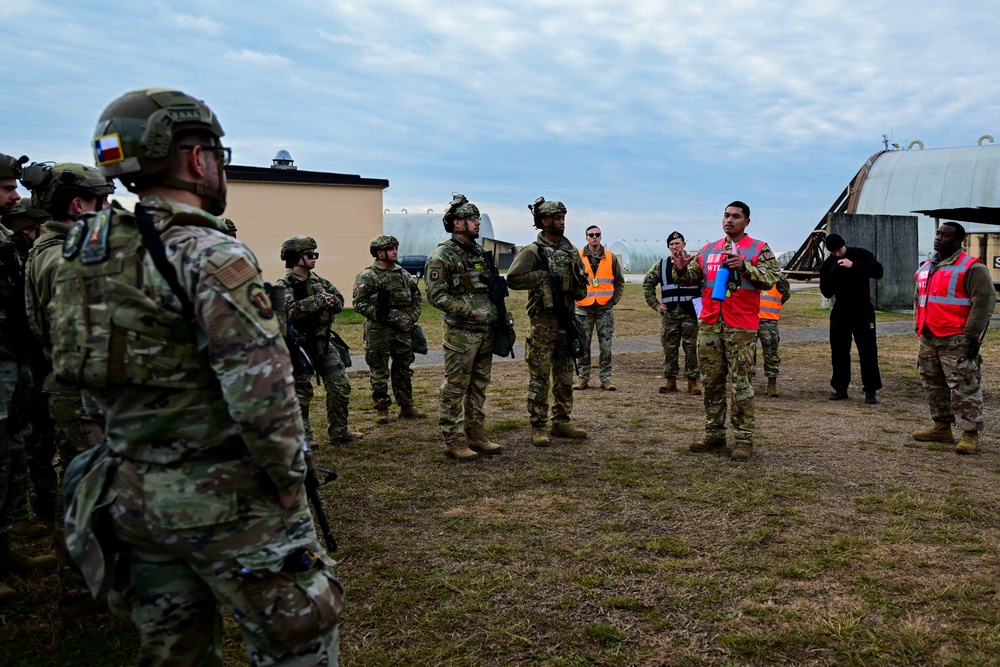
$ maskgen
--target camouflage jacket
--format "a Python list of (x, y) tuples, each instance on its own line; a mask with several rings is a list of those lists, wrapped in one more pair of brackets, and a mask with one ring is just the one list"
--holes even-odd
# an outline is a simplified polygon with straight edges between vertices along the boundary
[[(330, 334), (336, 314), (343, 310), (344, 300), (342, 293), (329, 281), (311, 271), (307, 277), (288, 269), (284, 278), (277, 280), (277, 284), (285, 286), (285, 311), (287, 318), (306, 339), (309, 356), (313, 359), (323, 358), (328, 354)], [(329, 293), (335, 297), (335, 305), (329, 306), (326, 297)]]
[[(82, 371), (76, 386), (86, 391), (105, 417), (109, 445), (114, 452), (133, 461), (157, 464), (246, 457), (282, 492), (303, 482), (306, 470), (303, 452), (304, 430), (294, 390), (291, 361), (253, 254), (242, 242), (228, 236), (217, 218), (168, 198), (147, 197), (140, 204), (152, 208), (151, 218), (164, 243), (167, 262), (174, 267), (181, 290), (194, 307), (194, 321), (186, 320), (181, 302), (147, 253), (134, 252), (140, 242), (133, 214), (113, 209), (85, 217), (67, 239), (64, 251), (72, 255), (56, 269), (54, 294), (49, 309), (53, 340), (53, 364), (57, 371), (76, 366), (75, 358), (100, 357), (101, 350), (88, 350), (93, 341), (119, 339), (120, 345), (110, 345), (112, 357), (106, 362), (107, 376), (103, 378)], [(70, 253), (75, 240), (99, 239), (102, 224), (106, 231), (108, 255), (103, 261), (83, 265), (80, 252)], [(130, 259), (137, 264), (135, 270), (115, 272), (116, 265), (129, 266)], [(81, 295), (81, 284), (91, 292)]]
[[(6, 322), (7, 317), (8, 299), (12, 290), (17, 285), (17, 280), (10, 275), (8, 271), (4, 270), (0, 272), (0, 321)], [(6, 339), (10, 337), (10, 332), (5, 331), (5, 327), (0, 327), (0, 358), (5, 360), (19, 358), (16, 352), (13, 348), (17, 345), (9, 345)], [(14, 243), (12, 233), (4, 226), (0, 224), (0, 244)], [(20, 266), (16, 270), (20, 272)]]
[[(353, 308), (367, 319), (366, 327), (373, 328), (385, 326), (400, 331), (408, 331), (419, 320), (422, 306), (422, 297), (416, 282), (411, 275), (397, 264), (385, 269), (374, 261), (371, 265), (363, 270), (356, 276), (353, 291)], [(379, 291), (384, 288), (388, 293), (388, 311), (384, 319), (377, 319), (377, 308)]]
[(47, 232), (38, 238), (29, 252), (25, 270), (25, 306), (29, 324), (36, 339), (41, 342), (45, 350), (46, 357), (51, 358), (51, 343), (49, 335), (50, 325), (47, 313), (47, 308), (53, 296), (55, 271), (62, 260), (62, 248), (68, 232), (74, 223), (65, 222), (47, 221), (46, 226)]
[(447, 326), (484, 331), (499, 320), (498, 308), (489, 300), (489, 287), (490, 273), (484, 256), (486, 251), (478, 244), (468, 242), (454, 235), (450, 240), (441, 243), (428, 257), (425, 274), (428, 302), (444, 312), (444, 321)]
[[(571, 313), (575, 311), (575, 302), (584, 298), (587, 293), (586, 272), (578, 251), (566, 237), (562, 237), (557, 245), (552, 243), (539, 231), (536, 241), (523, 247), (516, 255), (506, 277), (509, 288), (519, 290), (529, 290), (526, 311), (531, 319), (555, 317), (555, 312), (550, 274), (558, 276), (562, 280), (563, 299), (565, 306)], [(542, 256), (543, 252), (547, 259), (548, 269)]]

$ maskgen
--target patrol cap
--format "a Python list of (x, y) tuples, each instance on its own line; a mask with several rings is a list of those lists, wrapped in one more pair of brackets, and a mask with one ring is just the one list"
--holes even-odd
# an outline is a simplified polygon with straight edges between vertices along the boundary
[(678, 231), (673, 231), (667, 238), (668, 245), (672, 241), (678, 239), (684, 242), (684, 236)]
[(22, 165), (28, 162), (29, 158), (23, 155), (18, 158), (5, 154), (0, 153), (0, 178), (6, 179), (11, 178), (17, 179), (21, 178), (22, 172)]

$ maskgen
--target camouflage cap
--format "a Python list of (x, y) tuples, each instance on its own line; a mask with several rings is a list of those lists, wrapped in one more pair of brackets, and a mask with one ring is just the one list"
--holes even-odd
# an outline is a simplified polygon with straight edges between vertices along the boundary
[(28, 156), (20, 156), (18, 159), (0, 152), (0, 178), (11, 178), (20, 179), (22, 172), (22, 165), (28, 162)]
[(15, 233), (43, 223), (51, 219), (51, 217), (45, 210), (33, 206), (31, 198), (23, 198), (14, 205), (9, 213), (2, 216), (2, 224)]
[(77, 163), (34, 163), (23, 169), (21, 183), (32, 192), (32, 199), (36, 206), (51, 212), (56, 194), (63, 190), (72, 189), (87, 193), (97, 198), (102, 198), (114, 193), (114, 186), (97, 168)]
[(399, 242), (394, 236), (382, 234), (373, 238), (370, 244), (370, 252), (373, 257), (377, 257), (377, 252), (380, 250), (390, 250), (399, 246)]
[(293, 255), (298, 256), (308, 250), (314, 250), (318, 247), (316, 241), (312, 237), (302, 236), (294, 236), (285, 240), (281, 246), (280, 259), (287, 260)]

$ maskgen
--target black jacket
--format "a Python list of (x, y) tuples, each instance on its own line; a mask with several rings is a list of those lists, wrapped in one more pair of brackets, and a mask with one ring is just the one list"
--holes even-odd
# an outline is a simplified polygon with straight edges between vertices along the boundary
[[(870, 287), (870, 280), (883, 278), (883, 267), (871, 252), (862, 248), (847, 247), (844, 257), (828, 256), (820, 268), (820, 291), (827, 298), (837, 297), (835, 306), (844, 305), (858, 305), (871, 304)], [(841, 259), (849, 259), (854, 264), (849, 268), (840, 267), (837, 261)]]

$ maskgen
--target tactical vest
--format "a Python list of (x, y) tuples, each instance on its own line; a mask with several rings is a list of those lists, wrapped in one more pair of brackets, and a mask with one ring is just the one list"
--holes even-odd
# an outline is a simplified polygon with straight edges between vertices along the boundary
[(611, 300), (614, 294), (613, 258), (611, 252), (606, 250), (598, 265), (596, 276), (592, 269), (591, 264), (585, 253), (585, 249), (580, 249), (579, 253), (588, 276), (587, 296), (583, 299), (576, 302), (578, 306), (584, 307), (596, 304), (605, 305)]
[(782, 297), (776, 284), (768, 291), (761, 293), (760, 300), (760, 307), (759, 318), (765, 320), (772, 320), (776, 321), (780, 319), (782, 307)]
[(690, 303), (701, 294), (701, 290), (696, 286), (680, 286), (675, 283), (672, 276), (672, 263), (669, 258), (664, 258), (660, 260), (661, 282), (661, 303), (668, 305), (677, 303), (678, 304)]
[[(716, 323), (721, 315), (726, 324), (734, 328), (757, 330), (759, 326), (760, 290), (754, 286), (742, 275), (739, 289), (733, 291), (724, 302), (715, 301), (711, 298), (713, 287), (725, 248), (726, 239), (724, 238), (702, 247), (699, 258), (704, 277), (701, 318), (705, 323), (712, 324)], [(765, 243), (745, 236), (733, 246), (733, 251), (741, 255), (747, 264), (756, 265)]]
[(918, 300), (915, 315), (915, 323), (918, 334), (923, 332), (925, 324), (934, 336), (943, 337), (963, 334), (965, 324), (971, 311), (971, 300), (965, 288), (965, 277), (969, 269), (980, 260), (976, 257), (969, 255), (963, 251), (958, 256), (953, 263), (935, 268), (930, 260), (924, 262), (915, 275), (918, 291)]
[[(134, 385), (182, 389), (202, 389), (216, 381), (206, 353), (199, 351), (196, 324), (182, 314), (176, 304), (178, 299), (149, 259), (133, 214), (111, 208), (82, 219), (72, 228), (63, 245), (63, 260), (56, 272), (54, 295), (49, 307), (53, 353), (53, 372), (60, 381), (77, 388), (99, 388), (114, 385)], [(177, 212), (169, 224), (212, 227), (211, 222), (196, 214)], [(166, 308), (164, 296), (178, 310)]]
[(454, 254), (462, 268), (462, 272), (452, 273), (449, 277), (451, 291), (455, 293), (480, 294), (489, 292), (489, 286), (490, 272), (485, 259), (481, 256), (468, 251), (454, 243), (447, 241), (440, 245), (448, 252)]

